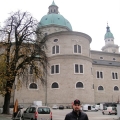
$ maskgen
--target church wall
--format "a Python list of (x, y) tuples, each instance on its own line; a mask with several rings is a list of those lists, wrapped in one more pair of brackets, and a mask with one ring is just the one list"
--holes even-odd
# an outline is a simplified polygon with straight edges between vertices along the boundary
[(23, 107), (26, 107), (33, 103), (33, 101), (42, 101), (43, 104), (45, 104), (45, 89), (41, 89), (42, 86), (41, 85), (37, 87), (39, 88), (36, 90), (35, 89), (33, 90), (25, 87), (21, 87), (23, 88), (18, 91), (16, 89), (15, 93), (15, 97), (14, 100), (17, 99), (19, 100), (17, 101), (25, 106)]
[[(99, 52), (97, 51), (93, 53), (91, 50), (91, 57), (92, 59), (96, 59), (100, 60), (100, 57), (103, 57), (103, 60), (114, 61), (120, 61), (120, 54), (111, 53)], [(115, 60), (112, 59), (115, 58)]]
[(47, 33), (47, 35), (57, 32), (64, 31), (69, 31), (64, 27), (53, 26), (55, 25), (51, 26), (49, 26), (41, 28), (41, 30), (43, 34)]
[[(94, 81), (95, 100), (96, 103), (103, 102), (117, 102), (120, 92), (120, 90), (116, 91), (114, 91), (114, 87), (117, 86), (119, 89), (120, 87), (120, 73), (119, 71), (120, 67), (107, 66), (97, 65), (93, 65), (93, 75), (94, 79), (93, 79)], [(97, 71), (102, 71), (103, 73), (103, 79), (97, 78)], [(118, 73), (118, 79), (112, 79), (112, 72), (114, 72)], [(99, 90), (98, 92), (98, 86), (103, 86), (104, 90), (102, 91)]]
[[(76, 44), (81, 46), (81, 53), (78, 55), (81, 55), (89, 57), (90, 55), (89, 51), (90, 47), (90, 44), (88, 39), (83, 36), (82, 36), (79, 34), (75, 35), (77, 34), (72, 34), (72, 35), (68, 32), (64, 34), (60, 32), (58, 32), (60, 33), (55, 36), (54, 35), (49, 37), (48, 40), (47, 45), (48, 47), (46, 52), (48, 56), (49, 58), (49, 56), (53, 56), (52, 53), (52, 47), (56, 45), (58, 45), (60, 48), (60, 53), (56, 55), (63, 55), (68, 54), (70, 55), (74, 53), (74, 45), (76, 45)], [(54, 39), (58, 39), (58, 42), (54, 42)]]
[[(80, 99), (82, 103), (94, 103), (94, 91), (92, 87), (93, 85), (93, 76), (91, 74), (91, 69), (92, 65), (91, 61), (90, 61), (83, 59), (74, 59), (76, 58), (71, 56), (69, 57), (65, 56), (60, 58), (54, 59), (53, 59), (49, 61), (50, 65), (57, 64), (61, 65), (60, 66), (60, 74), (51, 75), (50, 72), (50, 67), (48, 70), (48, 77), (47, 75), (48, 83), (48, 89), (47, 87), (48, 93), (48, 103), (49, 105), (56, 104), (69, 104), (75, 99)], [(82, 74), (75, 74), (74, 71), (74, 63), (84, 64), (84, 73)], [(76, 89), (76, 83), (78, 82), (82, 82), (84, 86), (84, 88), (78, 89)], [(57, 89), (50, 88), (53, 82), (57, 82), (59, 84), (59, 88)]]

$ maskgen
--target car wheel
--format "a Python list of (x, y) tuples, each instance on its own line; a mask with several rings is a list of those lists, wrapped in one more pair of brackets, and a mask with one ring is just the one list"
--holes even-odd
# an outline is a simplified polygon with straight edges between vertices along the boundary
[(101, 113), (104, 115), (104, 112)]
[(110, 111), (109, 114), (110, 115), (111, 115)]

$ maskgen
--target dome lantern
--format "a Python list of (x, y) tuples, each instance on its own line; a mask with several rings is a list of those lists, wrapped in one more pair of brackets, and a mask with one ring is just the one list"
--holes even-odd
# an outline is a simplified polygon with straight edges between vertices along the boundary
[(49, 6), (49, 10), (47, 15), (44, 15), (41, 19), (39, 23), (39, 27), (44, 27), (54, 25), (59, 27), (63, 27), (70, 31), (72, 31), (72, 27), (69, 21), (63, 17), (63, 16), (59, 14), (58, 10), (58, 6), (56, 5), (54, 1), (53, 1), (51, 5)]
[(53, 0), (52, 4), (49, 6), (49, 10), (48, 14), (52, 14), (53, 13), (58, 14), (59, 12), (58, 11), (58, 7), (55, 3), (54, 0)]
[(105, 33), (104, 39), (108, 39), (109, 38), (114, 39), (114, 37), (110, 30), (110, 27), (108, 26), (108, 22), (107, 25), (106, 30), (107, 28), (106, 33), (106, 35)]

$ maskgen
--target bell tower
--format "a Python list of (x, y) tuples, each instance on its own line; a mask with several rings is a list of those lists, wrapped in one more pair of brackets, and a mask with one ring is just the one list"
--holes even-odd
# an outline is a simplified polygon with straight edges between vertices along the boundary
[(110, 30), (110, 26), (109, 28), (108, 24), (107, 22), (106, 33), (104, 37), (105, 42), (105, 46), (102, 47), (102, 51), (106, 52), (119, 53), (119, 46), (115, 44), (114, 43), (114, 37)]

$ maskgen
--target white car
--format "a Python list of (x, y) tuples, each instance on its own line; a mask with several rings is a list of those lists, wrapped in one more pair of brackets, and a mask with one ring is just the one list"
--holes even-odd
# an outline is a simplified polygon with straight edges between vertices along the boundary
[(113, 114), (117, 115), (117, 111), (116, 107), (106, 107), (102, 110), (103, 116), (105, 114), (109, 114), (109, 115)]
[(98, 109), (99, 108), (95, 107), (95, 105), (86, 104), (82, 106), (82, 110), (85, 111), (98, 111)]
[(58, 106), (57, 105), (53, 105), (52, 109), (58, 109)]

